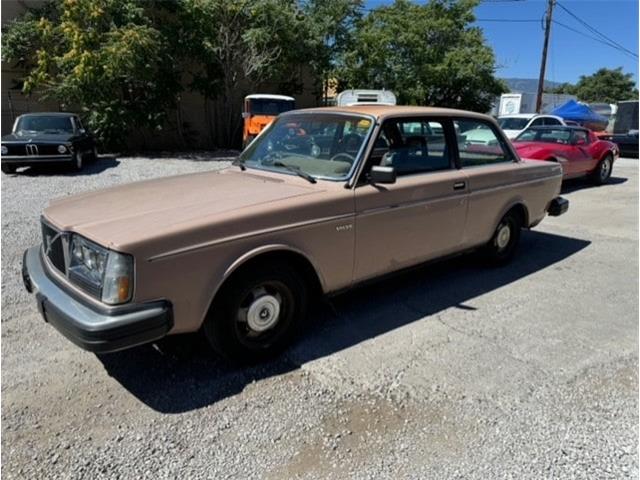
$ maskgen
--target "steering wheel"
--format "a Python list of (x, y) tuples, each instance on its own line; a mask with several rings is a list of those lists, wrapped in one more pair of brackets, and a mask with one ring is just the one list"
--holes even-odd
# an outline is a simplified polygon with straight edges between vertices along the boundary
[(330, 158), (329, 161), (345, 161), (351, 164), (355, 161), (355, 157), (349, 154), (343, 152), (339, 153), (338, 153)]

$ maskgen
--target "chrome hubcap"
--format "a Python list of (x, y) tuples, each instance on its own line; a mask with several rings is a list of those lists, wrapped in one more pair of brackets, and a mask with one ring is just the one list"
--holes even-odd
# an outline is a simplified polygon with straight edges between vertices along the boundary
[(609, 173), (610, 167), (610, 162), (607, 158), (602, 162), (601, 169), (601, 177), (602, 179), (606, 179)]
[(509, 225), (505, 224), (501, 224), (498, 229), (496, 239), (496, 243), (497, 247), (501, 250), (508, 246), (511, 235), (511, 231)]
[(280, 309), (280, 301), (277, 297), (268, 294), (258, 295), (264, 292), (253, 292), (259, 294), (254, 296), (254, 300), (249, 306), (247, 310), (246, 316), (248, 327), (255, 332), (263, 332), (274, 327), (277, 323), (279, 319)]

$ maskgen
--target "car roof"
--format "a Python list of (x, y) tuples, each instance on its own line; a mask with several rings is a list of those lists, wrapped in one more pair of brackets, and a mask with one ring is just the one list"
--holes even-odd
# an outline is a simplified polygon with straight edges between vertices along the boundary
[(76, 116), (77, 114), (69, 112), (31, 112), (33, 113), (29, 113), (21, 114), (20, 117), (45, 116), (54, 116), (67, 117)]
[(245, 99), (262, 99), (281, 100), (294, 101), (296, 100), (292, 97), (283, 95), (271, 94), (253, 94), (245, 96)]
[(497, 118), (503, 119), (501, 118), (525, 118), (527, 119), (537, 117), (541, 117), (562, 118), (556, 115), (548, 114), (526, 113), (523, 113), (519, 114), (514, 114), (502, 115)]
[(493, 120), (493, 118), (487, 115), (475, 112), (455, 109), (430, 107), (375, 104), (370, 103), (365, 105), (362, 104), (338, 107), (322, 107), (294, 110), (281, 115), (290, 115), (298, 113), (346, 113), (371, 116), (379, 120), (383, 120), (390, 117), (415, 116), (419, 115), (432, 116), (462, 116), (483, 119), (488, 119)]
[(588, 129), (584, 127), (577, 125), (541, 125), (537, 126), (532, 126), (527, 129), (545, 130), (544, 129), (556, 130), (560, 129), (565, 130), (579, 130), (588, 131)]

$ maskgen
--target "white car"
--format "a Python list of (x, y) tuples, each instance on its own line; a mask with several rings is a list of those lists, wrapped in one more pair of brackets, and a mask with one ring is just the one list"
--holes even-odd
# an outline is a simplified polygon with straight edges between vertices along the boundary
[(498, 121), (499, 125), (507, 137), (511, 140), (516, 138), (521, 132), (530, 127), (535, 126), (550, 126), (567, 125), (561, 117), (553, 115), (543, 115), (532, 113), (528, 113), (526, 114), (520, 114), (506, 115), (498, 117)]

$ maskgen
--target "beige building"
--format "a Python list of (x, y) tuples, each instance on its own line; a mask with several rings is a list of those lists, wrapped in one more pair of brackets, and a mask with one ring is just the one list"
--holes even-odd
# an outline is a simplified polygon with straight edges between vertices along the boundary
[[(133, 137), (130, 143), (132, 148), (140, 149), (206, 148), (211, 146), (211, 138), (215, 137), (212, 131), (212, 122), (207, 120), (207, 111), (210, 116), (216, 107), (215, 102), (210, 101), (206, 109), (204, 97), (194, 92), (184, 91), (180, 96), (177, 110), (171, 113), (169, 120), (161, 132), (141, 132)], [(60, 105), (50, 101), (43, 102), (34, 96), (28, 97), (21, 93), (21, 79), (25, 72), (2, 61), (1, 90), (1, 128), (2, 134), (10, 133), (15, 117), (23, 113), (42, 111), (58, 111), (62, 110)], [(247, 93), (276, 93), (294, 96), (298, 108), (318, 106), (322, 97), (322, 92), (316, 85), (311, 75), (300, 69), (300, 82), (303, 86), (301, 93), (296, 93), (279, 91), (277, 85), (269, 84), (262, 85), (258, 92)], [(3, 26), (30, 7), (36, 7), (46, 2), (40, 0), (1, 0), (2, 9), (1, 13)], [(242, 107), (242, 99), (240, 94), (237, 100), (237, 121), (239, 121)], [(182, 125), (182, 137), (187, 140), (183, 146), (177, 125)]]

